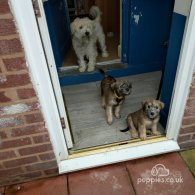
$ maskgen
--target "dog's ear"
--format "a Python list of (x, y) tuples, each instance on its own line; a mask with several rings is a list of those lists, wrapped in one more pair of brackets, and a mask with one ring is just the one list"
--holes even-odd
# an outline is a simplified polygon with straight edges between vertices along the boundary
[(115, 82), (110, 85), (111, 89), (113, 89), (113, 91), (116, 87), (117, 83)]
[(71, 33), (73, 35), (75, 33), (77, 24), (79, 19), (80, 18), (76, 18), (70, 25)]
[(147, 104), (147, 100), (143, 100), (145, 101), (142, 101), (141, 105), (142, 103), (142, 109), (145, 110)]
[(161, 109), (163, 109), (165, 105), (164, 103), (159, 100), (157, 100), (158, 103)]

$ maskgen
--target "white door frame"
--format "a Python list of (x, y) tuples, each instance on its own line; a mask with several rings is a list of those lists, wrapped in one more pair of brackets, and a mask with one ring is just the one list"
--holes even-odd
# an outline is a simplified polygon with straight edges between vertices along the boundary
[(120, 150), (114, 147), (107, 150), (101, 153), (88, 155), (75, 158), (69, 158), (68, 152), (63, 135), (62, 131), (60, 131), (61, 124), (60, 123), (55, 96), (52, 86), (52, 84), (48, 69), (38, 28), (32, 5), (31, 0), (27, 0), (23, 1), (19, 0), (8, 0), (12, 8), (22, 40), (30, 71), (40, 100), (46, 123), (54, 149), (58, 163), (60, 173), (78, 170), (122, 161), (169, 152), (178, 150), (180, 149), (177, 143), (177, 139), (183, 116), (185, 105), (188, 95), (194, 69), (195, 59), (195, 36), (193, 36), (195, 33), (195, 1), (193, 1), (190, 15), (184, 41), (183, 42), (174, 88), (174, 92), (172, 98), (171, 109), (170, 109), (167, 127), (167, 140), (159, 142), (136, 146), (120, 149)]

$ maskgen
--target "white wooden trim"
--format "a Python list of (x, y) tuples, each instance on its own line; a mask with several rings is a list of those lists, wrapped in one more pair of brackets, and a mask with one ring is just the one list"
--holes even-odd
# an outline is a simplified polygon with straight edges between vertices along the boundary
[(67, 118), (66, 112), (62, 95), (62, 91), (60, 85), (58, 75), (56, 66), (52, 49), (49, 33), (48, 29), (42, 0), (38, 0), (38, 1), (40, 12), (41, 17), (37, 17), (37, 20), (39, 27), (42, 37), (43, 45), (47, 59), (49, 71), (50, 73), (53, 86), (54, 92), (56, 99), (60, 116), (64, 118), (66, 128), (62, 130), (64, 130), (65, 138), (68, 148), (72, 148), (73, 146), (70, 130)]
[(192, 0), (175, 0), (174, 11), (176, 13), (186, 16), (190, 15), (189, 14)]
[(58, 163), (62, 160), (67, 158), (68, 152), (65, 142), (63, 133), (60, 121), (59, 115), (55, 98), (49, 73), (47, 68), (47, 64), (40, 37), (32, 4), (31, 0), (27, 0), (23, 1), (19, 0), (9, 0), (9, 3), (15, 18), (20, 35), (21, 40), (25, 51), (27, 62), (29, 66), (30, 75), (36, 89), (40, 102), (42, 110), (45, 120), (47, 128), (48, 128), (51, 140)]
[(193, 1), (189, 18), (186, 23), (187, 28), (186, 29), (183, 41), (180, 57), (178, 65), (174, 87), (174, 92), (172, 98), (172, 103), (170, 109), (170, 117), (168, 118), (167, 129), (167, 138), (177, 140), (182, 121), (186, 103), (188, 96), (194, 70), (195, 58), (195, 26), (195, 1)]
[(180, 149), (176, 141), (168, 140), (166, 141), (158, 142), (150, 144), (142, 145), (134, 147), (125, 148), (120, 150), (112, 150), (102, 153), (81, 157), (70, 159), (63, 161), (59, 164), (59, 172), (62, 173), (70, 172), (78, 170), (100, 166), (118, 162), (130, 160), (140, 158), (156, 155), (178, 150)]
[[(60, 173), (73, 171), (117, 162), (159, 154), (172, 151), (179, 150), (179, 147), (176, 141), (171, 140), (139, 146), (126, 148), (119, 150), (114, 150), (92, 155), (70, 159), (64, 160), (68, 155), (68, 151), (66, 147), (59, 119), (59, 115), (51, 82), (40, 38), (36, 21), (32, 7), (31, 0), (22, 1), (20, 0), (9, 0), (12, 7), (24, 47), (32, 77), (38, 93), (48, 129), (49, 131), (60, 170)], [(195, 26), (194, 22), (195, 14), (195, 4), (193, 0), (192, 10), (190, 16), (186, 33), (185, 41), (183, 44), (182, 54), (180, 58), (174, 89), (174, 94), (172, 100), (171, 109), (169, 116), (167, 127), (167, 138), (176, 140), (180, 127), (191, 80), (194, 66), (195, 55), (192, 55), (195, 51), (194, 45), (195, 39), (193, 36), (195, 33)]]

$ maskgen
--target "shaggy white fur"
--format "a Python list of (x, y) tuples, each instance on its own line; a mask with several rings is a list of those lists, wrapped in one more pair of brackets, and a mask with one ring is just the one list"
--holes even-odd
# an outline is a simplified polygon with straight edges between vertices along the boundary
[(105, 36), (102, 27), (100, 23), (101, 17), (101, 13), (98, 7), (93, 5), (90, 9), (90, 15), (95, 19), (93, 20), (89, 19), (88, 17), (82, 18), (76, 18), (71, 24), (72, 41), (73, 47), (77, 56), (79, 65), (79, 71), (83, 73), (86, 69), (86, 68), (88, 64), (88, 68), (87, 71), (92, 71), (95, 69), (96, 59), (98, 54), (96, 44), (97, 40), (99, 43), (103, 58), (108, 56), (108, 54), (105, 43)]

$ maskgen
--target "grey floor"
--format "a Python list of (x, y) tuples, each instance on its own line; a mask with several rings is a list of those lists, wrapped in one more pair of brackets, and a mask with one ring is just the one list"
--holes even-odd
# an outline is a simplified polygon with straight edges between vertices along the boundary
[[(105, 112), (101, 105), (100, 86), (100, 82), (95, 82), (84, 84), (67, 86), (62, 88), (63, 93), (65, 97), (65, 102), (68, 112), (69, 119), (72, 132), (73, 136), (75, 142), (73, 150), (81, 149), (101, 145), (108, 144), (116, 142), (123, 141), (131, 139), (129, 132), (122, 133), (119, 129), (124, 129), (126, 126), (126, 118), (128, 114), (137, 110), (141, 108), (141, 102), (148, 98), (156, 98), (157, 93), (161, 76), (161, 72), (153, 72), (149, 73), (131, 76), (126, 77), (122, 77), (119, 79), (129, 79), (132, 83), (132, 92), (130, 96), (126, 97), (125, 103), (122, 106), (121, 114), (121, 118), (119, 119), (114, 118), (114, 121), (112, 125), (108, 125), (105, 119)], [(160, 128), (162, 132), (162, 127), (160, 125), (159, 130)]]

